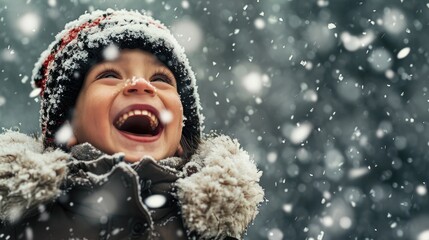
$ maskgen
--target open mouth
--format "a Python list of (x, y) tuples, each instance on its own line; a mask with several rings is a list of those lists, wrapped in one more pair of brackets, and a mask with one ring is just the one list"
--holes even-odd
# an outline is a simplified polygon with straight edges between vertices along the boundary
[(114, 123), (114, 125), (119, 131), (138, 136), (149, 137), (156, 136), (162, 131), (163, 127), (159, 120), (155, 110), (147, 109), (133, 109), (127, 110), (119, 114)]

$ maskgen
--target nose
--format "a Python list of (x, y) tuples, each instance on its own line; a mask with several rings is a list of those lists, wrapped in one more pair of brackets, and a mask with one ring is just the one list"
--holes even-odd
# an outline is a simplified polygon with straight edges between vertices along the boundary
[(156, 89), (150, 82), (143, 78), (139, 78), (133, 77), (133, 78), (126, 81), (125, 84), (124, 90), (124, 95), (141, 94), (147, 94), (151, 96), (155, 96), (156, 92)]

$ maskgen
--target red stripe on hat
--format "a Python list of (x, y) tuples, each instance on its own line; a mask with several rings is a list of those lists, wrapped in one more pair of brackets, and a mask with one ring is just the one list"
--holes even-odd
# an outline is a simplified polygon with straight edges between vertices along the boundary
[(37, 87), (41, 88), (41, 91), (40, 96), (43, 96), (46, 87), (46, 83), (48, 78), (48, 67), (51, 62), (55, 59), (56, 54), (62, 50), (68, 44), (73, 40), (76, 39), (80, 31), (81, 31), (85, 28), (90, 28), (99, 25), (101, 21), (105, 19), (107, 17), (105, 16), (101, 16), (91, 22), (86, 22), (79, 26), (72, 29), (61, 39), (61, 43), (57, 50), (49, 55), (45, 60), (43, 63), (43, 78), (39, 81), (36, 84)]
[[(99, 25), (101, 21), (105, 19), (107, 17), (105, 16), (101, 16), (91, 22), (86, 22), (79, 26), (72, 29), (61, 39), (61, 43), (57, 50), (49, 55), (48, 56), (43, 63), (42, 68), (43, 66), (43, 78), (39, 81), (36, 83), (36, 87), (41, 88), (40, 96), (43, 97), (44, 92), (46, 88), (46, 84), (48, 77), (48, 67), (51, 62), (55, 59), (57, 53), (63, 49), (68, 44), (73, 40), (77, 38), (79, 32), (85, 28), (90, 28)], [(49, 124), (45, 121), (42, 125), (42, 131), (44, 135), (47, 129), (47, 124)]]

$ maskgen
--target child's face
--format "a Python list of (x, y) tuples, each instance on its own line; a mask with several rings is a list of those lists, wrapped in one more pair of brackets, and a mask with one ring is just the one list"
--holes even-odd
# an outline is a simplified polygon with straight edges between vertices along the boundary
[[(143, 156), (148, 155), (158, 160), (180, 154), (181, 149), (179, 144), (182, 132), (183, 108), (177, 90), (176, 80), (171, 71), (154, 56), (150, 53), (139, 50), (122, 50), (117, 59), (100, 63), (91, 68), (87, 75), (76, 104), (73, 122), (74, 133), (78, 143), (88, 142), (97, 148), (109, 154), (123, 152), (127, 161), (134, 162), (140, 160)], [(164, 123), (160, 120), (164, 116)]]

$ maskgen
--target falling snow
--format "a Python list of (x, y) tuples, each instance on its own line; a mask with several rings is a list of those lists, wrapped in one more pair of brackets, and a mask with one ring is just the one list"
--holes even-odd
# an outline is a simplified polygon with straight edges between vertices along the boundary
[(62, 125), (60, 129), (56, 132), (55, 137), (55, 139), (56, 143), (61, 144), (66, 144), (70, 139), (73, 135), (73, 130), (71, 126), (67, 121), (66, 123)]
[(245, 89), (251, 93), (259, 93), (261, 90), (263, 86), (262, 83), (262, 77), (260, 73), (256, 72), (252, 72), (248, 74), (241, 80)]
[(335, 29), (336, 27), (337, 26), (333, 23), (329, 23), (328, 25), (328, 29)]
[(265, 19), (258, 17), (260, 18), (255, 19), (254, 24), (257, 29), (264, 29), (266, 25), (265, 21), (263, 20)]
[(0, 96), (0, 107), (4, 105), (6, 102), (6, 98), (2, 96)]
[(158, 208), (163, 207), (167, 200), (165, 196), (157, 194), (155, 194), (148, 197), (144, 200), (144, 202), (148, 207), (154, 209), (154, 208)]
[(35, 13), (31, 12), (29, 12), (25, 14), (18, 20), (18, 26), (22, 33), (29, 36), (36, 34), (38, 32), (41, 22), (40, 16)]
[[(427, 80), (429, 65), (428, 17), (429, 3), (420, 0), (370, 1), (319, 0), (311, 1), (251, 1), (244, 3), (237, 1), (163, 1), (145, 0), (137, 4), (131, 1), (71, 1), (45, 0), (43, 4), (33, 1), (5, 2), (0, 11), (0, 128), (18, 128), (27, 133), (32, 133), (39, 128), (38, 116), (40, 88), (31, 89), (31, 70), (36, 60), (65, 22), (72, 20), (85, 11), (109, 7), (141, 9), (167, 23), (171, 31), (188, 54), (190, 64), (196, 73), (205, 121), (205, 132), (216, 130), (236, 137), (244, 149), (248, 150), (264, 173), (261, 182), (265, 189), (267, 199), (244, 239), (296, 240), (373, 239), (398, 239), (429, 240), (429, 215), (427, 182), (429, 139), (429, 85)], [(161, 208), (166, 201), (163, 195), (154, 195), (142, 201), (150, 208)], [(66, 143), (72, 135), (70, 127), (66, 123), (56, 135), (56, 142)], [(111, 44), (102, 54), (107, 61), (117, 59), (119, 49)], [(169, 110), (160, 111), (160, 119), (163, 124), (171, 123), (173, 116)], [(25, 238), (32, 239), (32, 229), (25, 229)], [(93, 200), (104, 204), (109, 199), (100, 197)], [(121, 229), (112, 229), (111, 235), (121, 234)], [(126, 84), (137, 84), (138, 76)], [(12, 209), (17, 217), (22, 209)]]
[(305, 140), (309, 135), (310, 134), (313, 127), (311, 123), (306, 122), (298, 125), (295, 127), (294, 127), (290, 133), (289, 137), (292, 143), (298, 144)]
[(42, 89), (40, 88), (36, 88), (32, 90), (29, 95), (30, 98), (34, 98), (38, 96), (39, 96), (40, 92), (41, 94)]
[(119, 56), (119, 49), (116, 45), (112, 44), (111, 44), (103, 50), (103, 56), (106, 61), (112, 61), (118, 58)]
[(424, 230), (426, 231), (422, 231), (421, 233), (419, 233), (416, 240), (429, 240), (429, 230)]
[(160, 116), (159, 116), (162, 123), (165, 125), (169, 123), (173, 120), (173, 115), (171, 111), (167, 110), (163, 110), (160, 112)]
[(397, 57), (398, 59), (402, 59), (406, 57), (407, 57), (410, 52), (410, 48), (408, 47), (402, 49), (398, 52)]
[(282, 240), (284, 236), (282, 231), (280, 229), (275, 228), (271, 229), (268, 233), (268, 239), (271, 240)]
[(427, 190), (426, 186), (422, 185), (418, 185), (420, 186), (417, 186), (416, 190), (417, 194), (421, 195), (422, 196), (426, 195), (427, 194)]
[(200, 25), (196, 23), (196, 22), (189, 19), (182, 19), (180, 20), (175, 22), (172, 26), (172, 32), (176, 37), (179, 42), (185, 49), (187, 53), (191, 53), (197, 51), (201, 46), (203, 39), (203, 30), (202, 30)]

